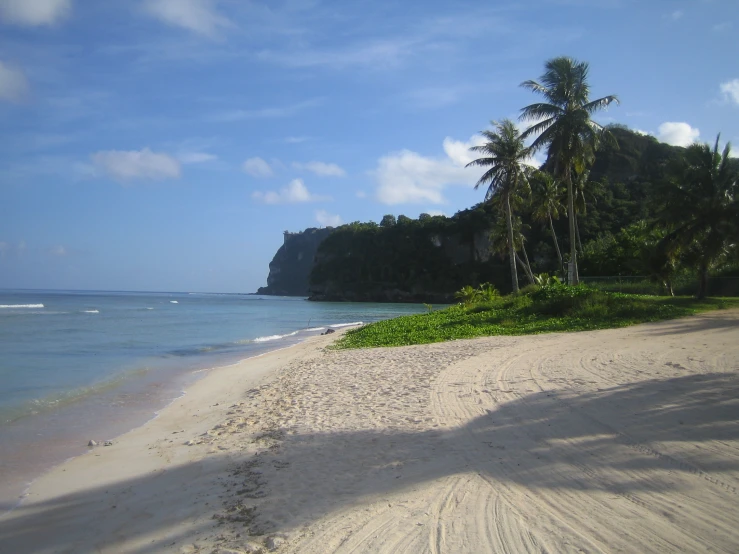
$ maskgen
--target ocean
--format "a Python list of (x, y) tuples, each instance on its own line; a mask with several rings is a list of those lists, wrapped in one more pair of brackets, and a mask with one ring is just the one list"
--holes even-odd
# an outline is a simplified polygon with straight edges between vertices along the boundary
[(31, 480), (67, 458), (86, 452), (88, 439), (108, 440), (148, 421), (206, 369), (223, 366), (276, 349), (288, 347), (332, 327), (379, 320), (426, 310), (418, 304), (318, 303), (299, 298), (233, 294), (54, 291), (0, 291), (0, 512), (14, 507)]

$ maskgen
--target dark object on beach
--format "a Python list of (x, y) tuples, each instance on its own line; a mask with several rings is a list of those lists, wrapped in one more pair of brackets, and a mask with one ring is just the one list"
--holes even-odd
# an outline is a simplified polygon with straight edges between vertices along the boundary
[(323, 333), (320, 334), (325, 335), (331, 334), (336, 332), (335, 331), (335, 330), (330, 328)]
[(91, 447), (97, 446), (98, 444), (95, 440), (91, 440), (88, 442), (88, 446)]

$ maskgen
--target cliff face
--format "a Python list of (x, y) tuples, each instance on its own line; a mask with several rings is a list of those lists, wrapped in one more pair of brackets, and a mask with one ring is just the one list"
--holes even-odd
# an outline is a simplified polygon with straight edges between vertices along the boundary
[(257, 294), (285, 296), (308, 296), (308, 287), (309, 275), (313, 267), (316, 252), (321, 242), (333, 232), (333, 228), (326, 228), (320, 229), (310, 228), (298, 233), (285, 233), (284, 243), (278, 250), (269, 265), (270, 270), (267, 280), (267, 286), (258, 288)]
[[(419, 233), (415, 240), (407, 236), (404, 244), (395, 244), (400, 253), (397, 257), (391, 255), (392, 234), (381, 238), (375, 236), (374, 245), (367, 245), (357, 250), (346, 250), (340, 253), (332, 252), (329, 245), (319, 249), (311, 277), (310, 300), (330, 301), (454, 303), (454, 292), (468, 283), (478, 284), (485, 281), (497, 282), (505, 279), (506, 274), (498, 260), (493, 258), (490, 252), (489, 230), (482, 230), (466, 238), (458, 233)], [(498, 287), (507, 285), (499, 283)]]
[(500, 270), (500, 260), (491, 256), (489, 239), (492, 222), (491, 207), (478, 207), (457, 213), (453, 218), (425, 215), (416, 220), (401, 216), (382, 225), (356, 222), (339, 227), (319, 246), (310, 278), (310, 298), (314, 300), (345, 301), (414, 302), (446, 303), (453, 302), (453, 293), (467, 284), (476, 285), (487, 280), (502, 289), (510, 287), (505, 282), (506, 272)]

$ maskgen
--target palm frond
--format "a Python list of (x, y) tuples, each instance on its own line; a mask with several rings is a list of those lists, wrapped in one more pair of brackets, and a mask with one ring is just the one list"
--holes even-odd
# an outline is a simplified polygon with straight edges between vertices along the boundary
[(620, 104), (620, 101), (616, 95), (609, 95), (587, 103), (581, 107), (589, 114), (592, 114), (600, 110), (607, 108), (611, 103)]

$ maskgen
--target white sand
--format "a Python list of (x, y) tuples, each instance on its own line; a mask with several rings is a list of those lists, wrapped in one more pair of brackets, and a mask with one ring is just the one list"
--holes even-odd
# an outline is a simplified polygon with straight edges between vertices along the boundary
[(414, 347), (335, 352), (322, 349), (333, 337), (318, 337), (296, 347), (212, 372), (150, 423), (53, 471), (36, 482), (23, 506), (0, 521), (0, 552), (205, 552), (384, 552), (739, 552), (739, 311), (722, 311), (688, 319), (616, 330), (523, 337), (498, 337)]

